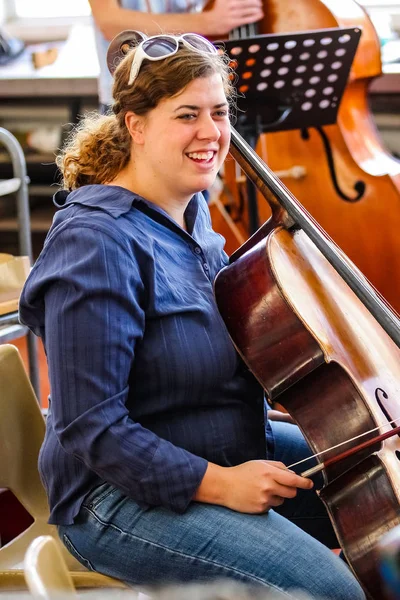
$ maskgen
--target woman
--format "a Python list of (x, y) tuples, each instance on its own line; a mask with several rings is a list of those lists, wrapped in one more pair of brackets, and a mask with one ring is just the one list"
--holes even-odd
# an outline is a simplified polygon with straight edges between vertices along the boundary
[(66, 189), (55, 194), (59, 208), (41, 254), (25, 286), (20, 303), (21, 320), (42, 337), (47, 352), (51, 389), (46, 435), (40, 457), (40, 469), (49, 498), (51, 517), (68, 549), (86, 566), (134, 584), (211, 580), (223, 577), (265, 586), (287, 598), (296, 598), (296, 590), (331, 600), (359, 600), (365, 596), (344, 562), (327, 549), (338, 544), (323, 506), (312, 489), (313, 483), (285, 468), (311, 453), (295, 424), (268, 421), (261, 387), (238, 358), (216, 307), (212, 286), (216, 273), (227, 263), (222, 236), (212, 231), (208, 209), (200, 190), (209, 188), (227, 154), (230, 140), (229, 103), (233, 95), (226, 61), (205, 38), (191, 34), (145, 38), (141, 42), (123, 58), (115, 73), (113, 114), (85, 120), (58, 158)]

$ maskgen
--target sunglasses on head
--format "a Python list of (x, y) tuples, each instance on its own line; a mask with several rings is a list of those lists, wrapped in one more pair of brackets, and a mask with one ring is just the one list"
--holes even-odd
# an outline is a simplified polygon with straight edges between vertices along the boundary
[(137, 46), (131, 67), (128, 85), (132, 85), (139, 73), (143, 60), (158, 61), (164, 59), (177, 53), (180, 43), (193, 50), (203, 53), (218, 54), (218, 49), (208, 40), (200, 35), (192, 33), (186, 33), (179, 36), (169, 35), (156, 35), (147, 38), (139, 32), (134, 32), (141, 35), (142, 39)]

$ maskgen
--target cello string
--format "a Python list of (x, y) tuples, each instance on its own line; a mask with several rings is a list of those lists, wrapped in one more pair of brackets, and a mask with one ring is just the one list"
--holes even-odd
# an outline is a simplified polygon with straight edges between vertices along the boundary
[[(381, 428), (382, 424), (372, 429), (347, 440), (346, 440), (335, 445), (299, 461), (287, 467), (288, 469), (292, 469), (292, 468), (310, 460), (318, 457), (330, 451), (340, 447), (346, 444), (354, 441), (364, 436), (374, 432)], [(400, 421), (400, 416), (388, 422), (384, 425), (390, 425), (394, 424), (398, 421)]]
[(303, 477), (308, 477), (320, 471), (325, 468), (338, 462), (352, 455), (377, 443), (396, 435), (399, 436), (400, 434), (400, 426), (397, 426), (386, 432), (368, 440), (347, 450), (332, 457), (327, 459), (325, 463), (322, 462), (300, 474)]

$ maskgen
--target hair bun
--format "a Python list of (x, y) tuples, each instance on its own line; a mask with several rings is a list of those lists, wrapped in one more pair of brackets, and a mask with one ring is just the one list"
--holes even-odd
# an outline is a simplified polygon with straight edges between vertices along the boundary
[(133, 30), (125, 30), (114, 37), (109, 46), (107, 53), (107, 65), (110, 72), (113, 75), (118, 65), (128, 52), (146, 38), (145, 34), (139, 31)]

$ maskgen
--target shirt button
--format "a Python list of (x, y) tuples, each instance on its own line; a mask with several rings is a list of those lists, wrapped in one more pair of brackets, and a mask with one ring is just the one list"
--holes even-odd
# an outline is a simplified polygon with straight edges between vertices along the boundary
[(207, 263), (204, 263), (203, 267), (204, 265), (204, 270), (207, 271), (209, 270), (209, 267)]
[(194, 248), (195, 253), (197, 254), (201, 254), (201, 248), (197, 246), (197, 247)]

